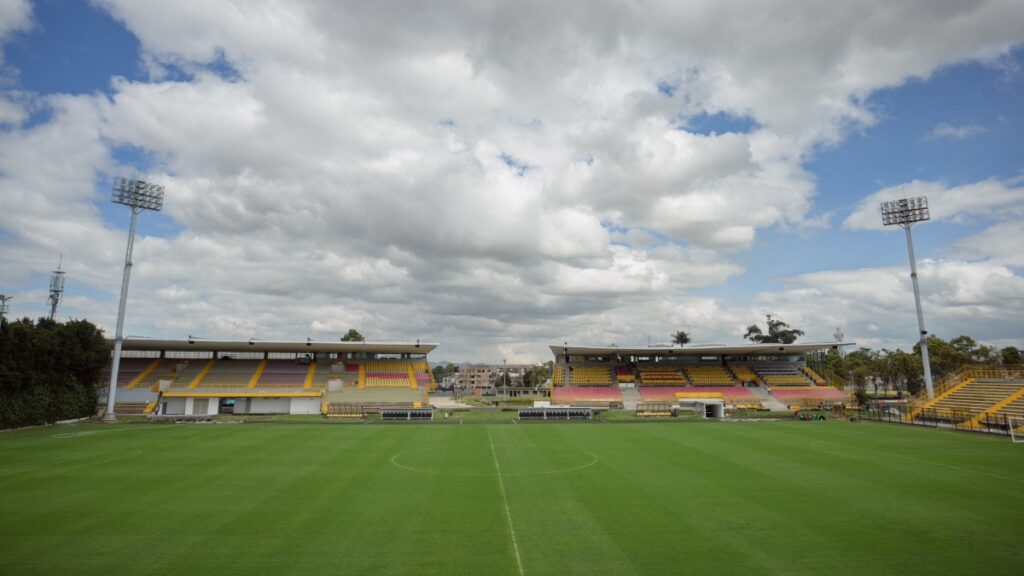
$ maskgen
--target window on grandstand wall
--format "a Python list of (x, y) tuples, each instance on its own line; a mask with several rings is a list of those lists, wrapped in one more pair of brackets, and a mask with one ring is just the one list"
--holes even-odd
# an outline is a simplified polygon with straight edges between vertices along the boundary
[(155, 359), (160, 357), (160, 352), (153, 350), (122, 350), (121, 357), (124, 358), (151, 358)]
[(168, 351), (166, 354), (166, 358), (171, 359), (211, 359), (213, 355), (212, 351)]

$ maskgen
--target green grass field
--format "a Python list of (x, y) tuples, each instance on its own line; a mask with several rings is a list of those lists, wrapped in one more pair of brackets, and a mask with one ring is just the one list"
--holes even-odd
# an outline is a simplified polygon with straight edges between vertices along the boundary
[(0, 434), (0, 574), (484, 574), (488, 576), (558, 574), (1024, 574), (1024, 447), (1003, 438), (873, 423), (787, 421), (739, 423), (374, 425), (293, 424), (56, 426)]

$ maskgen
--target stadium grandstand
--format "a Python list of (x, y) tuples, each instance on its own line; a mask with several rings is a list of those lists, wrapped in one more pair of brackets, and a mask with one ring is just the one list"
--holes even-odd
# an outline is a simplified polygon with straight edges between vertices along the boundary
[[(426, 357), (437, 344), (342, 342), (335, 343), (130, 339), (124, 342), (117, 382), (115, 413), (178, 417), (198, 417), (225, 414), (324, 414), (376, 412), (388, 408), (409, 409), (427, 406), (429, 392), (436, 388)], [(110, 368), (98, 386), (101, 409), (106, 403)]]
[(807, 355), (853, 344), (829, 342), (800, 344), (763, 344), (728, 346), (653, 347), (633, 348), (611, 347), (549, 346), (554, 358), (552, 381), (552, 400), (557, 403), (584, 406), (620, 402), (628, 408), (639, 403), (664, 403), (697, 398), (720, 399), (730, 408), (758, 408), (778, 410), (847, 402), (850, 398), (841, 388), (841, 383), (829, 380), (807, 365)]
[(1007, 417), (1024, 418), (1024, 368), (998, 369), (983, 367), (964, 367), (936, 383), (934, 399), (930, 399), (922, 392), (910, 401), (909, 419), (922, 419), (949, 423), (969, 428), (979, 427), (983, 421), (1002, 421)]

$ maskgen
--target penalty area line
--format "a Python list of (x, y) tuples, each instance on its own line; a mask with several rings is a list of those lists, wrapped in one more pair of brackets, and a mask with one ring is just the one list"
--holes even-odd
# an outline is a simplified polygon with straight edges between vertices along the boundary
[(522, 564), (514, 526), (511, 517), (502, 475), (490, 431), (490, 426), (486, 426), (490, 448), (498, 479), (499, 487), (503, 502), (505, 515), (507, 520), (517, 566), (519, 575), (523, 576), (524, 572)]

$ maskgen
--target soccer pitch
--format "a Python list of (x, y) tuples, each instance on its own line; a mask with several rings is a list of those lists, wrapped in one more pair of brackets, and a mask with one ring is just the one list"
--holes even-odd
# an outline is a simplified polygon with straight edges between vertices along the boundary
[(0, 574), (524, 574), (1024, 574), (1024, 447), (1002, 438), (873, 423), (785, 421), (720, 423), (391, 425), (305, 424), (56, 426), (0, 434)]

